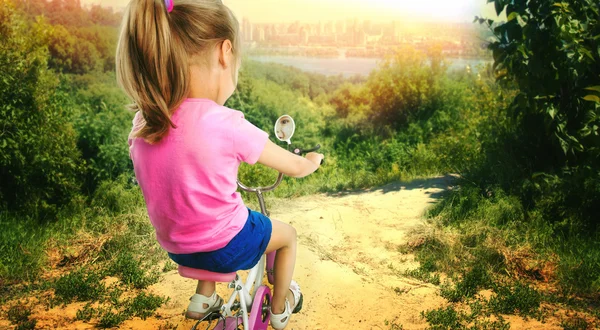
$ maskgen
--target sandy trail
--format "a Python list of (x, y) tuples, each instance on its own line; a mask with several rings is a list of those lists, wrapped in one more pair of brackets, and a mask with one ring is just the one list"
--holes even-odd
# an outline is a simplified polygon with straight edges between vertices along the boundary
[[(414, 231), (422, 231), (426, 225), (423, 219), (423, 212), (440, 198), (441, 193), (450, 186), (451, 176), (412, 181), (408, 184), (396, 183), (372, 190), (332, 195), (316, 195), (270, 203), (267, 195), (267, 204), (273, 218), (292, 224), (297, 229), (299, 240), (295, 277), (301, 287), (305, 298), (303, 311), (293, 316), (287, 329), (425, 329), (428, 325), (420, 316), (421, 311), (438, 308), (447, 304), (439, 295), (439, 288), (402, 275), (404, 270), (418, 268), (418, 263), (410, 256), (400, 254), (397, 250), (398, 246), (406, 243), (409, 234)], [(149, 288), (151, 292), (171, 298), (157, 312), (157, 316), (146, 320), (137, 318), (122, 323), (121, 329), (190, 329), (195, 323), (182, 317), (189, 300), (195, 289), (195, 281), (180, 277), (175, 270), (164, 274), (160, 282)], [(83, 303), (69, 305), (66, 309), (56, 307), (48, 311), (41, 310), (34, 314), (40, 328), (85, 329), (93, 328), (93, 325), (74, 320), (76, 311), (82, 307)], [(509, 317), (513, 329), (561, 329), (535, 320), (524, 321), (517, 317)], [(219, 284), (217, 290), (222, 297), (229, 297), (229, 292), (225, 284)]]
[[(307, 196), (269, 206), (272, 217), (291, 224), (298, 230), (299, 242), (295, 278), (301, 286), (305, 299), (303, 311), (292, 318), (287, 329), (389, 329), (391, 324), (402, 324), (405, 329), (423, 329), (428, 325), (420, 318), (420, 311), (442, 306), (445, 300), (437, 295), (437, 287), (398, 275), (404, 270), (419, 266), (411, 258), (397, 252), (396, 247), (406, 242), (406, 238), (411, 230), (417, 230), (424, 225), (422, 216), (425, 209), (437, 200), (439, 194), (449, 185), (449, 178), (436, 178), (425, 180), (418, 180), (408, 184), (391, 184), (375, 190), (334, 195)], [(173, 325), (180, 325), (189, 328), (192, 324), (181, 316), (195, 287), (193, 281), (182, 278), (174, 271), (167, 274), (160, 283), (152, 287), (153, 292), (171, 297), (171, 301), (158, 312)], [(125, 327), (144, 328), (140, 321), (126, 322)], [(227, 292), (223, 283), (218, 291), (224, 296)]]

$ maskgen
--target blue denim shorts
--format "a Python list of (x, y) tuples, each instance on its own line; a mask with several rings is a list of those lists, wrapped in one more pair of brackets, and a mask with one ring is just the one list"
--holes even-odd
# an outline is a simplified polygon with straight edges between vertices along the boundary
[(187, 254), (176, 254), (168, 253), (169, 257), (178, 264), (183, 266), (220, 273), (228, 273), (250, 269), (256, 265), (265, 252), (271, 237), (272, 231), (272, 224), (270, 219), (262, 214), (249, 209), (249, 214), (246, 223), (239, 233), (224, 247), (218, 250), (209, 252), (202, 252)]

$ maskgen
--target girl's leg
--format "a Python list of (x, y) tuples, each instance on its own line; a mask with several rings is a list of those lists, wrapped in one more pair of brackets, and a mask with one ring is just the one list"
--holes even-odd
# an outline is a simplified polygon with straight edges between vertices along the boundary
[[(198, 281), (197, 290), (196, 288), (196, 293), (202, 295), (206, 297), (211, 297), (215, 291), (216, 289), (216, 284), (215, 282), (205, 281)], [(194, 319), (202, 319), (205, 315), (202, 313), (187, 311), (187, 317)], [(206, 309), (209, 308), (208, 304), (204, 303), (202, 307)]]
[(271, 310), (275, 314), (282, 314), (285, 308), (285, 298), (287, 297), (292, 307), (295, 303), (294, 298), (292, 293), (289, 289), (291, 282), (295, 265), (296, 257), (296, 250), (297, 234), (295, 228), (289, 225), (273, 219), (271, 219), (272, 223), (272, 231), (271, 238), (265, 253), (277, 251), (274, 267), (274, 271), (275, 279), (273, 297)]
[(200, 281), (199, 279), (196, 291), (197, 294), (199, 294), (210, 297), (214, 292), (216, 289), (216, 282), (204, 281)]

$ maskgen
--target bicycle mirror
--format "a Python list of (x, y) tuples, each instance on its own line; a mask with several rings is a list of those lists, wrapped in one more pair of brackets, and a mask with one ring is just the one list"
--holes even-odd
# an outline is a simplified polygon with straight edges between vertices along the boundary
[(276, 122), (274, 128), (275, 133), (277, 138), (281, 141), (288, 142), (286, 143), (291, 144), (291, 137), (293, 136), (295, 129), (295, 123), (292, 117), (288, 115), (282, 115)]

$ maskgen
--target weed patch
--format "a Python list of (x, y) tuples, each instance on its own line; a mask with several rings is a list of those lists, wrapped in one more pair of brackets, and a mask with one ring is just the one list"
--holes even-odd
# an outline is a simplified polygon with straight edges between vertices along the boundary
[(484, 267), (480, 265), (476, 265), (469, 271), (463, 274), (462, 278), (453, 286), (448, 285), (444, 285), (441, 290), (441, 296), (452, 302), (458, 302), (463, 301), (464, 298), (472, 298), (480, 289), (488, 287), (491, 283), (490, 275)]
[(58, 302), (66, 304), (75, 301), (81, 301), (100, 300), (106, 292), (106, 288), (101, 281), (103, 277), (99, 272), (93, 271), (86, 272), (84, 269), (78, 269), (60, 277), (54, 282), (55, 298)]
[(510, 325), (502, 318), (498, 316), (498, 320), (481, 319), (477, 319), (480, 315), (481, 309), (474, 310), (469, 314), (458, 311), (452, 306), (447, 306), (449, 307), (421, 312), (421, 317), (425, 319), (430, 324), (430, 329), (435, 330), (506, 330), (510, 329)]
[(435, 285), (440, 285), (440, 278), (439, 274), (432, 274), (438, 269), (433, 258), (425, 258), (424, 260), (420, 260), (420, 265), (417, 269), (405, 271), (405, 275), (412, 277), (427, 283), (431, 283)]
[(141, 291), (136, 297), (123, 300), (109, 300), (110, 304), (106, 306), (95, 308), (89, 303), (85, 305), (82, 309), (78, 310), (76, 315), (76, 319), (88, 322), (97, 317), (98, 321), (97, 326), (101, 328), (109, 328), (116, 327), (125, 321), (134, 317), (139, 317), (144, 320), (152, 316), (161, 305), (168, 301), (168, 298), (164, 298), (153, 294), (149, 294)]
[(37, 322), (35, 319), (30, 319), (31, 313), (31, 308), (18, 303), (10, 307), (7, 313), (7, 317), (9, 321), (16, 325), (15, 329), (24, 330), (35, 329)]
[(149, 273), (145, 270), (145, 265), (140, 260), (136, 258), (130, 252), (120, 253), (110, 266), (107, 274), (119, 277), (124, 283), (138, 289), (143, 289), (153, 284), (158, 282), (159, 278), (158, 274), (154, 271)]
[(116, 311), (111, 308), (107, 308), (105, 309), (101, 309), (98, 314), (99, 314), (99, 320), (97, 326), (101, 328), (111, 328), (116, 327), (128, 319), (128, 315), (122, 311)]
[(163, 304), (167, 302), (168, 298), (163, 298), (152, 294), (148, 294), (144, 292), (142, 292), (131, 300), (126, 303), (125, 311), (127, 315), (138, 317), (144, 320), (149, 317), (153, 315), (156, 310)]
[(87, 303), (84, 307), (76, 312), (76, 320), (80, 320), (83, 321), (88, 322), (93, 318), (97, 316), (98, 312), (97, 310), (92, 307), (91, 303)]
[(496, 295), (491, 297), (488, 304), (491, 312), (497, 314), (517, 314), (523, 316), (529, 316), (539, 318), (541, 314), (539, 310), (541, 301), (541, 296), (539, 292), (530, 286), (517, 281), (514, 285), (496, 285), (494, 288)]
[(585, 319), (584, 319), (580, 317), (574, 317), (562, 321), (561, 324), (564, 330), (586, 330), (592, 327), (591, 326)]

